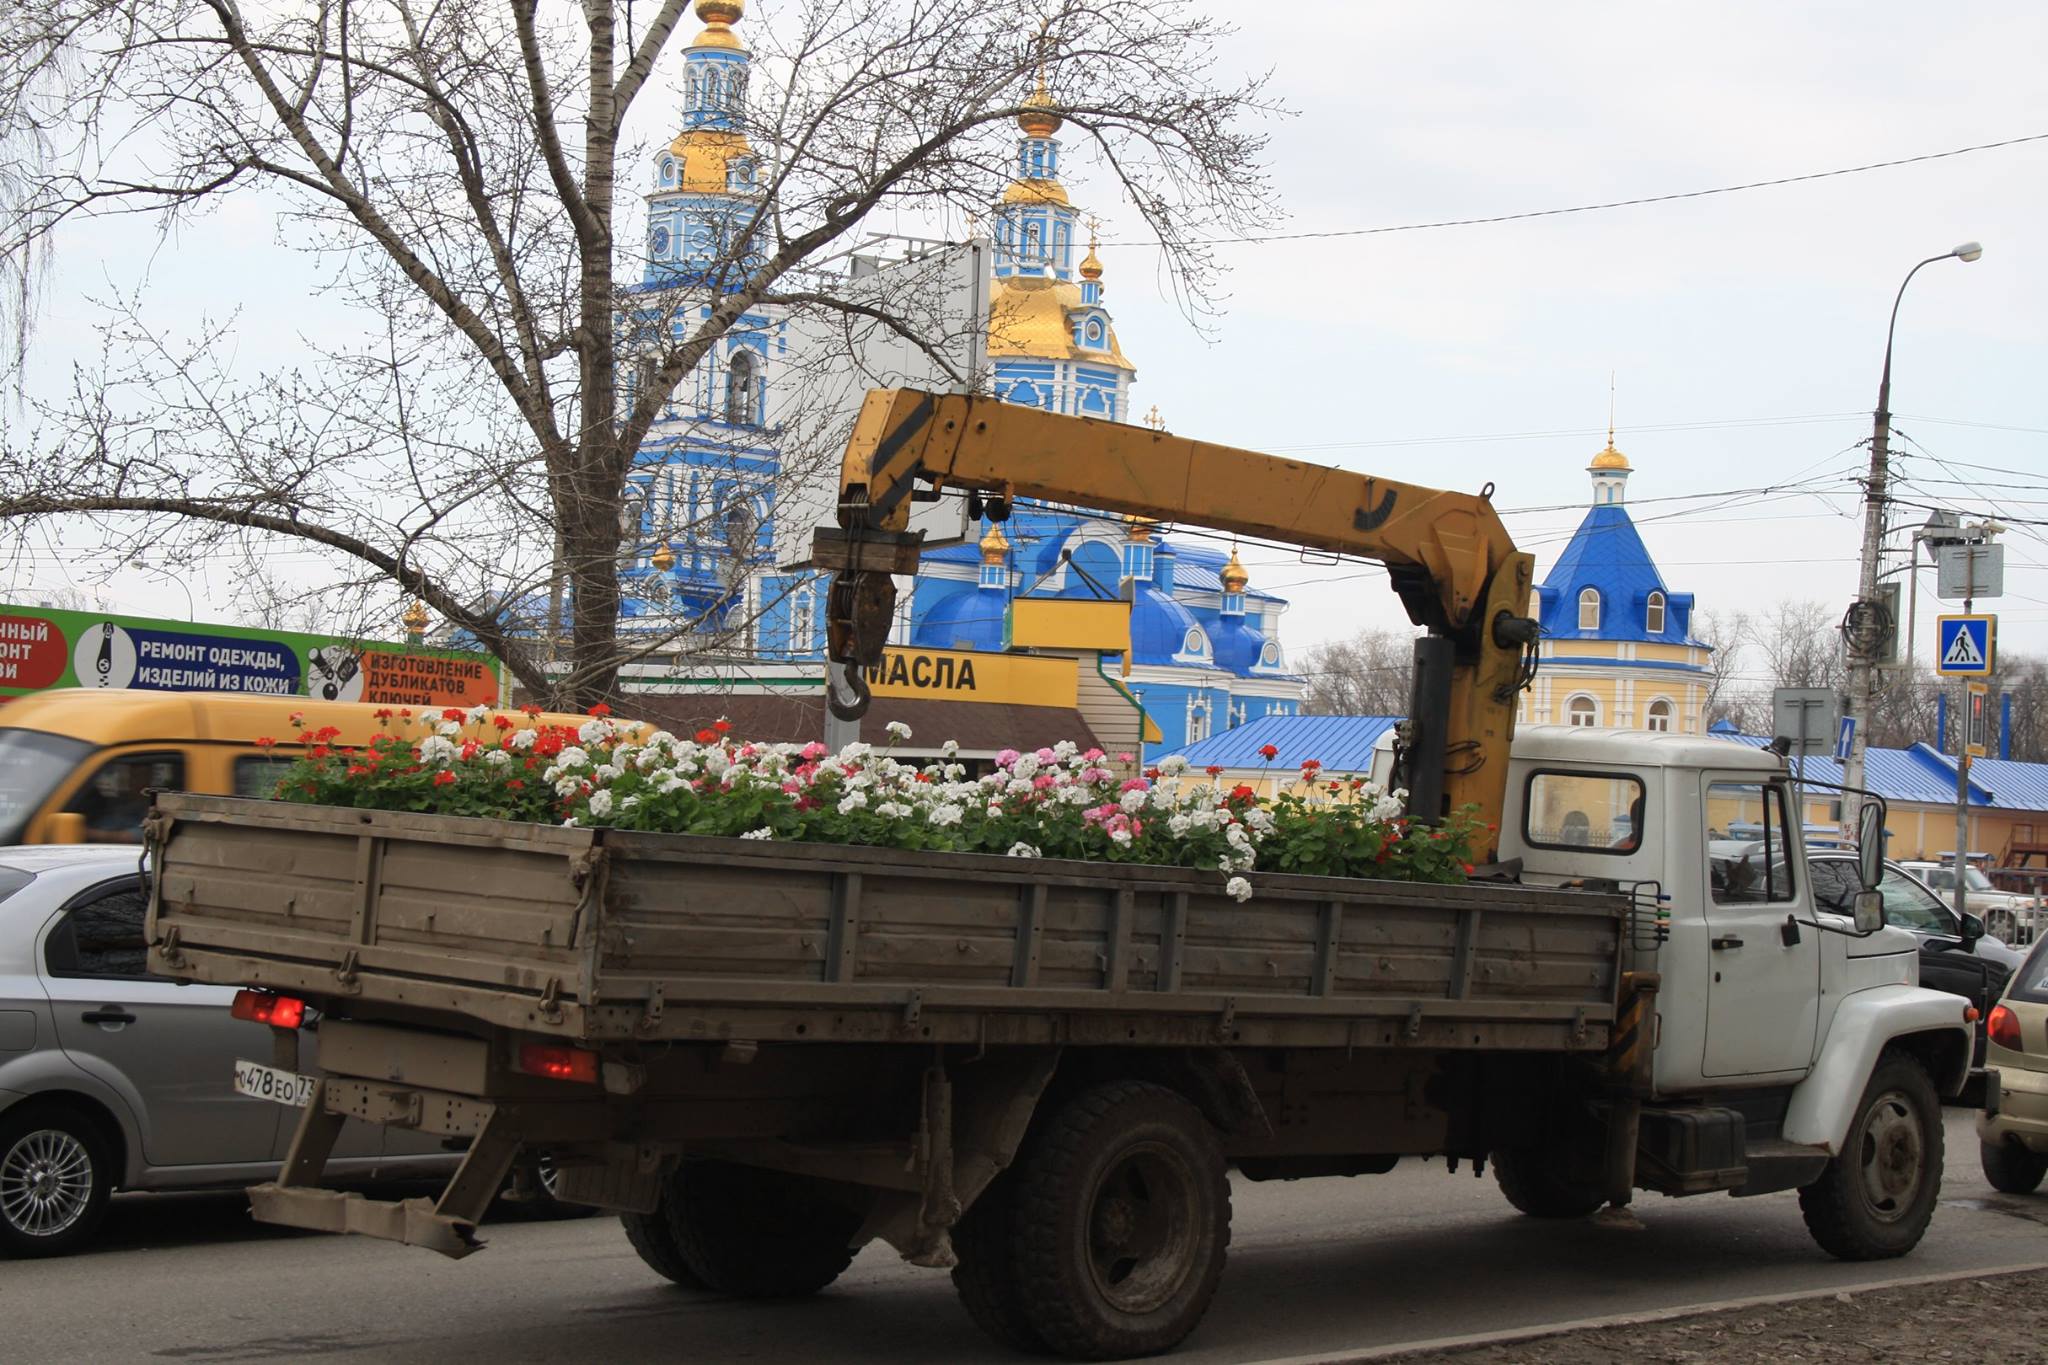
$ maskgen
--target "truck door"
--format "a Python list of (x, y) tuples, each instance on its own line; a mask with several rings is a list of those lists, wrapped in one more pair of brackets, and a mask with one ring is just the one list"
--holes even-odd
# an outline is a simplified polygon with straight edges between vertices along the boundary
[(1817, 930), (1798, 924), (1796, 942), (1787, 944), (1787, 919), (1811, 921), (1811, 902), (1790, 836), (1787, 793), (1781, 784), (1750, 777), (1705, 777), (1707, 917), (1709, 931), (1707, 1024), (1702, 1071), (1706, 1077), (1737, 1077), (1806, 1070), (1811, 1063), (1817, 1030), (1820, 957)]

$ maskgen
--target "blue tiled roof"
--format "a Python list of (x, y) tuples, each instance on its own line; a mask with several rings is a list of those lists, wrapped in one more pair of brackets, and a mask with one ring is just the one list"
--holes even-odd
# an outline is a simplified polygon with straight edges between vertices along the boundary
[[(1264, 717), (1174, 750), (1196, 769), (1214, 766), (1235, 770), (1267, 768), (1286, 776), (1305, 760), (1314, 759), (1332, 773), (1364, 773), (1370, 768), (1374, 744), (1399, 718), (1388, 717), (1287, 715)], [(1277, 756), (1269, 761), (1258, 751), (1269, 743), (1277, 749)]]
[[(1694, 595), (1669, 591), (1623, 505), (1615, 504), (1593, 505), (1538, 590), (1543, 637), (1560, 641), (1573, 639), (1701, 644), (1689, 638)], [(1579, 597), (1589, 586), (1600, 594), (1599, 627), (1590, 631), (1579, 629)], [(1651, 592), (1662, 592), (1666, 599), (1665, 630), (1654, 635), (1646, 629), (1646, 610)]]
[[(1956, 761), (1921, 742), (1908, 749), (1868, 748), (1865, 754), (1866, 785), (1889, 801), (1953, 806), (1956, 788)], [(2048, 811), (2048, 764), (1981, 759), (1971, 761), (1970, 797), (1973, 808)], [(1797, 761), (1798, 774), (1820, 782), (1840, 783), (1843, 779), (1842, 765), (1831, 758), (1813, 757)], [(1711, 735), (1755, 748), (1766, 747), (1769, 739), (1714, 730)]]

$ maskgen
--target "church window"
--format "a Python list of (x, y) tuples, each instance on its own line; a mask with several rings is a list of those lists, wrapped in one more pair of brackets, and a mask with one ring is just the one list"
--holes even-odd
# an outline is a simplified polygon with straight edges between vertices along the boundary
[(1588, 587), (1579, 594), (1579, 611), (1578, 628), (1583, 631), (1600, 629), (1600, 595), (1596, 589)]
[(1187, 705), (1187, 741), (1191, 743), (1211, 737), (1212, 728), (1212, 707), (1208, 696), (1199, 693), (1190, 696)]
[(1041, 261), (1043, 256), (1042, 243), (1042, 230), (1039, 224), (1032, 223), (1025, 226), (1024, 245), (1024, 255), (1028, 261)]
[(793, 596), (790, 638), (790, 647), (793, 652), (807, 652), (812, 648), (815, 631), (815, 598), (812, 589), (806, 587), (798, 590)]
[(1206, 639), (1199, 627), (1192, 627), (1186, 633), (1183, 645), (1183, 653), (1190, 655), (1203, 655), (1206, 651)]
[(665, 258), (668, 254), (671, 236), (670, 231), (666, 226), (655, 226), (650, 233), (650, 253), (656, 259)]
[(757, 360), (752, 351), (743, 349), (732, 354), (726, 380), (725, 407), (725, 420), (735, 425), (755, 425), (759, 421)]
[(663, 185), (674, 184), (676, 168), (675, 163), (672, 159), (664, 158), (660, 164), (660, 178)]
[(1091, 319), (1086, 323), (1085, 334), (1088, 343), (1093, 347), (1099, 347), (1103, 337), (1103, 326), (1099, 319)]
[(1598, 704), (1593, 698), (1581, 695), (1571, 698), (1567, 704), (1567, 713), (1568, 723), (1575, 727), (1589, 728), (1599, 725), (1599, 711)]
[(1645, 626), (1648, 633), (1655, 635), (1664, 634), (1666, 623), (1666, 599), (1662, 593), (1653, 591), (1649, 595), (1647, 601)]
[(1646, 725), (1649, 730), (1656, 732), (1669, 732), (1672, 728), (1673, 707), (1670, 701), (1661, 698), (1651, 702), (1647, 710)]

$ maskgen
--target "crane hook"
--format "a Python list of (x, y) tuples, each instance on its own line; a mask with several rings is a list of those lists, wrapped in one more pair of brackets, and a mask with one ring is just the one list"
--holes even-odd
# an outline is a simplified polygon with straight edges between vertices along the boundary
[(871, 694), (863, 672), (858, 665), (849, 665), (840, 670), (847, 689), (847, 697), (842, 697), (833, 687), (832, 670), (828, 669), (826, 684), (826, 701), (832, 715), (841, 720), (851, 721), (860, 719), (869, 708)]

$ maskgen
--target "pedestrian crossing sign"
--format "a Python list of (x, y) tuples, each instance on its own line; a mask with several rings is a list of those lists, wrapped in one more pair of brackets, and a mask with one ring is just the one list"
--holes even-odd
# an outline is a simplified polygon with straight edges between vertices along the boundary
[(1937, 618), (1937, 650), (1936, 673), (1943, 675), (1988, 675), (1993, 671), (1995, 656), (1995, 615), (1945, 615)]

